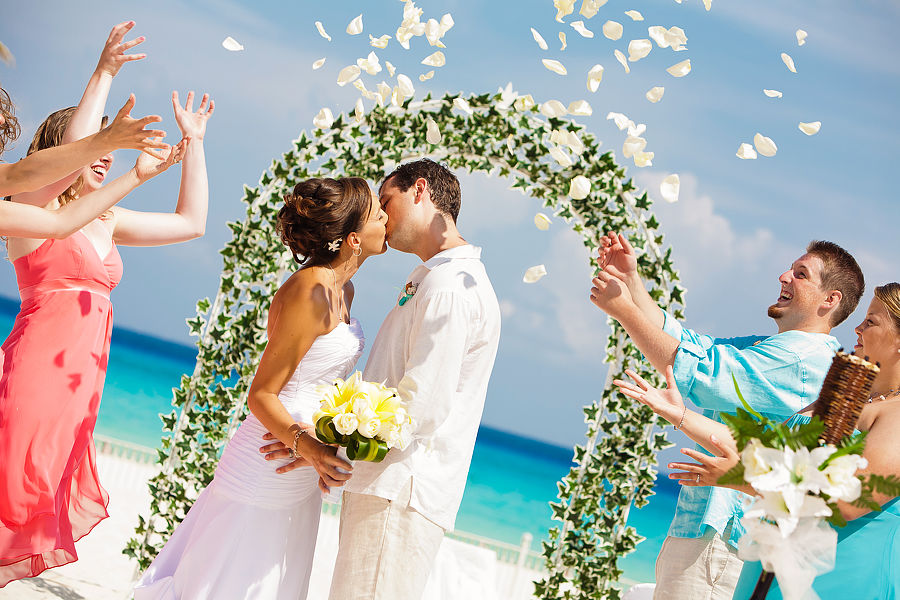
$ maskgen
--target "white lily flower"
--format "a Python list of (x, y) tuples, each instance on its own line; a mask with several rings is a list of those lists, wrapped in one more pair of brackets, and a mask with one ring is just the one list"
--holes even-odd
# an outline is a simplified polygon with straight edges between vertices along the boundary
[(751, 144), (747, 143), (741, 143), (738, 150), (736, 154), (737, 157), (743, 159), (757, 159), (757, 152), (753, 148)]
[(321, 37), (322, 37), (328, 41), (332, 40), (331, 36), (326, 32), (323, 25), (321, 21), (316, 21), (315, 26), (317, 30)]
[(643, 21), (644, 19), (643, 15), (639, 11), (635, 10), (627, 10), (624, 14), (630, 17), (634, 21)]
[(548, 216), (543, 213), (537, 213), (534, 218), (534, 223), (537, 229), (543, 231), (547, 231), (551, 224), (551, 220)]
[(317, 60), (312, 64), (312, 70), (316, 70), (320, 68), (325, 64), (326, 60), (326, 58), (322, 58)]
[(586, 198), (590, 194), (591, 188), (591, 181), (586, 177), (582, 175), (577, 175), (571, 180), (568, 195), (573, 199), (578, 200)]
[(665, 88), (661, 86), (655, 86), (648, 91), (645, 95), (648, 101), (652, 103), (656, 103), (660, 101), (664, 94)]
[(667, 69), (668, 73), (675, 77), (682, 77), (690, 73), (691, 69), (691, 63), (689, 58), (672, 66)]
[(470, 106), (466, 99), (460, 97), (456, 97), (453, 102), (453, 107), (464, 112), (469, 115), (472, 115), (474, 111)]
[(244, 50), (244, 46), (242, 45), (229, 35), (223, 40), (222, 45), (224, 49), (234, 52), (240, 51)]
[(445, 56), (443, 52), (439, 50), (428, 56), (421, 61), (421, 64), (428, 66), (437, 67), (441, 67), (445, 65), (446, 61)]
[(579, 13), (586, 18), (589, 19), (596, 15), (599, 10), (599, 8), (606, 4), (607, 0), (583, 0)]
[(866, 468), (868, 462), (864, 457), (853, 454), (841, 456), (835, 459), (821, 472), (824, 477), (825, 481), (820, 490), (832, 499), (852, 502), (858, 498), (861, 492), (861, 483), (856, 474), (858, 470)]
[(626, 73), (630, 73), (630, 69), (625, 56), (620, 50), (616, 49), (614, 51), (614, 55), (616, 59), (624, 68)]
[(583, 21), (580, 20), (570, 23), (570, 26), (583, 37), (590, 39), (594, 37), (594, 33), (588, 29), (586, 27)]
[(791, 56), (786, 53), (781, 53), (782, 60), (787, 67), (789, 71), (793, 73), (797, 73), (797, 71), (793, 60)]
[(798, 45), (799, 46), (805, 45), (808, 34), (805, 30), (801, 29), (796, 29), (796, 37)]
[(370, 46), (381, 49), (385, 49), (389, 42), (391, 35), (385, 34), (377, 38), (376, 38), (370, 34), (369, 36), (370, 42)]
[(629, 59), (631, 62), (635, 62), (647, 56), (652, 49), (652, 44), (650, 40), (646, 39), (636, 39), (630, 41), (628, 47)]
[(680, 189), (680, 179), (678, 174), (672, 174), (663, 179), (660, 185), (660, 194), (664, 200), (670, 203), (674, 203), (678, 201)]
[(527, 268), (522, 280), (526, 283), (535, 283), (547, 274), (546, 267), (542, 264)]
[(541, 35), (536, 29), (532, 27), (531, 30), (532, 35), (535, 41), (539, 46), (543, 50), (548, 50), (548, 46), (545, 40)]
[(362, 14), (360, 14), (349, 23), (346, 29), (346, 33), (350, 35), (357, 35), (363, 32), (363, 25)]
[(549, 70), (560, 75), (567, 75), (567, 70), (559, 61), (551, 59), (542, 59), (542, 64)]
[(623, 26), (616, 21), (608, 20), (603, 24), (602, 29), (604, 36), (611, 40), (616, 41), (622, 37), (623, 30)]
[(435, 72), (434, 70), (431, 70), (426, 73), (418, 75), (418, 80), (419, 78), (420, 82), (424, 82), (430, 79), (434, 76)]
[(339, 86), (343, 86), (353, 81), (359, 77), (361, 72), (359, 66), (355, 65), (349, 65), (341, 70), (338, 76), (337, 83)]
[(819, 132), (821, 125), (821, 121), (817, 121), (813, 122), (806, 123), (800, 122), (798, 128), (804, 133), (809, 136), (814, 135)]
[(558, 118), (566, 115), (566, 108), (559, 100), (549, 100), (541, 104), (540, 111), (543, 115), (549, 118)]
[(601, 64), (596, 64), (589, 70), (587, 78), (587, 86), (590, 92), (596, 92), (602, 79), (604, 68)]
[(442, 139), (442, 135), (436, 122), (430, 117), (426, 121), (426, 141), (430, 144), (438, 145)]
[(778, 91), (779, 90), (763, 89), (764, 93), (767, 97), (774, 98), (782, 98), (783, 96), (782, 92)]
[(314, 126), (318, 129), (329, 129), (333, 123), (334, 119), (333, 115), (330, 109), (324, 106), (319, 112), (313, 120)]
[(745, 517), (752, 519), (766, 518), (774, 520), (777, 524), (782, 537), (786, 538), (794, 532), (801, 518), (808, 517), (826, 517), (832, 514), (823, 498), (808, 495), (804, 492), (797, 494), (790, 491), (786, 497), (781, 491), (763, 492), (760, 497), (755, 498), (752, 504), (745, 512)]
[(773, 140), (757, 132), (754, 137), (754, 145), (758, 153), (767, 157), (771, 157), (775, 155), (777, 151), (777, 147)]

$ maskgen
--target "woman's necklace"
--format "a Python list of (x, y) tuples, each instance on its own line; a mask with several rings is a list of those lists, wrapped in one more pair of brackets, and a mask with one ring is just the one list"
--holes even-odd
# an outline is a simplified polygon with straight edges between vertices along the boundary
[(867, 402), (872, 403), (878, 401), (882, 401), (892, 396), (896, 395), (900, 392), (900, 388), (897, 388), (888, 390), (884, 393), (873, 395), (868, 398)]
[(344, 322), (344, 307), (343, 296), (342, 292), (338, 289), (337, 285), (336, 276), (335, 272), (333, 268), (330, 264), (326, 263), (330, 270), (332, 274), (333, 280), (333, 285), (334, 291), (337, 295), (339, 299), (339, 314), (338, 314), (340, 322)]

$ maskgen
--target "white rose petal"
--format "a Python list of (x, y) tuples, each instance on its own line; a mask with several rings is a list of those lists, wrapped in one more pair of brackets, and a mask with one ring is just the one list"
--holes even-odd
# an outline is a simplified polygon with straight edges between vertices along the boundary
[(432, 70), (418, 76), (420, 82), (424, 82), (430, 79), (434, 76), (435, 72), (436, 71)]
[(430, 144), (438, 145), (442, 139), (442, 135), (436, 122), (430, 117), (426, 121), (426, 141)]
[(753, 148), (751, 144), (742, 142), (736, 154), (737, 157), (743, 159), (757, 159), (757, 152)]
[(609, 112), (606, 118), (608, 120), (612, 119), (619, 130), (623, 130), (627, 128), (633, 128), (635, 123), (622, 113)]
[(799, 129), (804, 133), (809, 136), (814, 135), (819, 132), (821, 125), (820, 121), (806, 123), (802, 122), (799, 123)]
[(691, 63), (689, 58), (672, 66), (667, 69), (668, 73), (675, 77), (682, 77), (690, 73), (691, 69)]
[(643, 15), (639, 11), (635, 10), (627, 10), (624, 14), (630, 17), (634, 21), (643, 21), (644, 19)]
[(548, 152), (553, 159), (561, 166), (565, 168), (571, 166), (573, 163), (569, 157), (562, 149), (554, 145), (549, 148)]
[(397, 75), (398, 88), (400, 93), (404, 99), (409, 98), (413, 96), (415, 92), (412, 82), (407, 76), (403, 74)]
[(377, 38), (373, 37), (370, 33), (369, 37), (370, 41), (370, 46), (377, 48), (382, 49), (386, 48), (389, 42), (391, 36), (387, 34), (381, 36)]
[(583, 0), (579, 13), (586, 18), (590, 19), (598, 12), (599, 8), (606, 4), (607, 0)]
[(789, 70), (793, 73), (797, 73), (797, 71), (793, 60), (791, 56), (786, 53), (781, 53), (782, 60)]
[(469, 104), (465, 99), (461, 97), (456, 97), (453, 102), (453, 106), (469, 115), (472, 115), (474, 111), (472, 109)]
[(547, 274), (546, 267), (542, 264), (528, 268), (524, 274), (523, 281), (526, 283), (535, 283)]
[(646, 130), (646, 124), (641, 124), (635, 125), (634, 123), (629, 121), (627, 132), (628, 136), (641, 136)]
[(672, 203), (677, 202), (679, 196), (680, 186), (680, 180), (678, 174), (673, 174), (666, 177), (660, 184), (660, 194), (665, 201)]
[(391, 93), (391, 105), (397, 107), (401, 106), (403, 100), (403, 96), (399, 86), (394, 86)]
[(385, 65), (387, 69), (390, 76), (393, 77), (396, 71), (396, 67), (389, 61), (385, 61)]
[(333, 114), (329, 108), (324, 107), (317, 114), (313, 120), (314, 126), (319, 129), (326, 129), (330, 128), (334, 120)]
[(533, 107), (535, 103), (532, 96), (529, 93), (528, 95), (520, 96), (516, 98), (513, 104), (517, 111), (524, 111), (529, 109)]
[(614, 52), (615, 57), (617, 60), (624, 68), (626, 73), (630, 73), (630, 68), (628, 64), (625, 56), (620, 50), (616, 49)]
[(560, 75), (566, 75), (567, 73), (565, 68), (559, 61), (551, 59), (542, 59), (543, 66), (549, 70)]
[(557, 118), (566, 115), (566, 108), (559, 100), (550, 100), (540, 105), (540, 112), (545, 116), (549, 118)]
[(602, 79), (604, 68), (601, 64), (596, 64), (589, 70), (587, 80), (587, 86), (590, 92), (596, 92)]
[(631, 158), (639, 152), (643, 151), (647, 144), (647, 142), (644, 138), (636, 136), (628, 136), (623, 144), (623, 158)]
[(711, 10), (711, 6), (712, 0), (703, 0), (703, 3), (706, 11), (710, 11)]
[(244, 50), (244, 47), (232, 37), (228, 36), (223, 40), (222, 45), (224, 49), (235, 52)]
[(563, 51), (566, 49), (567, 45), (567, 38), (565, 33), (563, 32), (559, 32), (558, 36), (561, 43), (561, 47), (560, 50)]
[(652, 103), (656, 103), (660, 101), (664, 94), (665, 88), (661, 86), (657, 86), (650, 89), (645, 95), (648, 101)]
[(623, 26), (616, 21), (608, 20), (603, 24), (602, 29), (604, 36), (613, 41), (620, 39), (622, 36), (623, 30)]
[(683, 29), (679, 27), (670, 27), (665, 34), (666, 40), (671, 48), (675, 51), (682, 51), (686, 49), (684, 45), (687, 41), (687, 38)]
[(373, 51), (369, 53), (368, 57), (365, 59), (357, 59), (357, 66), (363, 71), (364, 71), (370, 75), (374, 75), (381, 71), (382, 69), (378, 58)]
[(439, 39), (444, 35), (438, 20), (431, 18), (426, 22), (424, 34), (430, 45), (435, 47), (444, 48), (445, 46)]
[(316, 21), (315, 26), (320, 36), (324, 38), (328, 41), (332, 40), (331, 36), (326, 32), (323, 25), (321, 21)]
[(634, 154), (634, 160), (636, 167), (643, 167), (652, 166), (652, 160), (654, 157), (654, 153), (641, 151)]
[(782, 98), (783, 94), (779, 91), (777, 90), (765, 89), (763, 90), (765, 95), (771, 98)]
[(589, 179), (582, 175), (578, 175), (571, 180), (568, 195), (572, 198), (578, 200), (586, 198), (590, 194), (591, 188), (591, 183)]
[(660, 48), (664, 48), (669, 47), (669, 42), (667, 36), (668, 30), (661, 26), (650, 26), (648, 29), (648, 33), (651, 39), (655, 41)]
[(316, 70), (320, 68), (325, 64), (326, 60), (326, 58), (322, 58), (317, 60), (312, 64), (312, 70)]
[(796, 37), (798, 45), (799, 46), (805, 45), (808, 34), (805, 30), (801, 29), (796, 29)]
[(553, 0), (554, 7), (558, 10), (555, 19), (558, 22), (563, 22), (562, 18), (570, 14), (574, 11), (574, 5), (577, 0)]
[(551, 224), (551, 219), (546, 215), (542, 213), (537, 213), (534, 218), (534, 223), (537, 229), (544, 231), (548, 230)]
[(350, 35), (357, 35), (363, 32), (363, 25), (362, 14), (360, 14), (349, 23), (346, 29), (346, 33)]
[(342, 413), (333, 418), (332, 422), (334, 425), (337, 432), (343, 435), (350, 435), (357, 430), (358, 423), (358, 419), (354, 413)]
[(338, 86), (343, 86), (355, 80), (360, 76), (361, 70), (358, 65), (350, 65), (340, 70), (337, 82)]
[(531, 30), (534, 39), (542, 50), (547, 50), (548, 46), (545, 40), (537, 30), (532, 27)]
[(377, 94), (368, 90), (365, 86), (362, 80), (358, 79), (354, 81), (353, 80), (352, 85), (358, 89), (363, 97), (370, 100), (377, 100)]
[(586, 28), (584, 22), (579, 20), (580, 21), (575, 21), (569, 24), (571, 27), (582, 36), (586, 38), (594, 38), (594, 33)]
[(631, 62), (635, 62), (647, 56), (652, 49), (652, 44), (650, 40), (646, 39), (636, 39), (630, 41), (628, 47), (629, 59)]
[(360, 435), (373, 440), (381, 428), (381, 421), (377, 418), (373, 418), (360, 422), (357, 428)]
[(570, 103), (567, 109), (567, 112), (572, 115), (579, 116), (590, 116), (592, 113), (592, 109), (590, 105), (587, 101), (583, 100), (577, 100)]
[(385, 83), (387, 82), (381, 81), (377, 86), (377, 100), (380, 106), (382, 105), (390, 99), (392, 95), (392, 90), (390, 86)]
[(454, 21), (450, 13), (445, 13), (441, 18), (440, 23), (440, 27), (442, 35), (447, 33), (446, 32), (454, 26)]
[(758, 153), (767, 157), (771, 157), (775, 155), (777, 151), (777, 147), (771, 138), (766, 137), (759, 133), (756, 133), (754, 137), (754, 145)]
[(365, 113), (364, 105), (361, 98), (358, 98), (356, 101), (354, 111), (355, 122), (358, 124), (363, 122)]
[(446, 61), (444, 53), (441, 51), (436, 51), (421, 61), (421, 64), (428, 66), (437, 67), (441, 67), (445, 65)]

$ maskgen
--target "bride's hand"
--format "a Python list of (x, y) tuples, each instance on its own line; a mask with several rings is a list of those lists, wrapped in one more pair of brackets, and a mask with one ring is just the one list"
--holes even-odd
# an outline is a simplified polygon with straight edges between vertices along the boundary
[(675, 426), (679, 427), (685, 413), (685, 407), (683, 399), (677, 388), (672, 368), (671, 366), (667, 366), (665, 375), (668, 388), (660, 389), (652, 386), (632, 370), (626, 370), (626, 374), (635, 382), (634, 384), (616, 379), (613, 383), (618, 386), (623, 394), (637, 400), (651, 408), (654, 412), (662, 417)]
[[(291, 455), (289, 449), (271, 433), (268, 432), (262, 436), (265, 441), (274, 441), (273, 443), (260, 447), (259, 452), (265, 455), (265, 460), (281, 460), (290, 459)], [(291, 462), (276, 469), (276, 473), (281, 474), (287, 473), (293, 470), (301, 467), (310, 466), (310, 462), (301, 456), (296, 458)]]

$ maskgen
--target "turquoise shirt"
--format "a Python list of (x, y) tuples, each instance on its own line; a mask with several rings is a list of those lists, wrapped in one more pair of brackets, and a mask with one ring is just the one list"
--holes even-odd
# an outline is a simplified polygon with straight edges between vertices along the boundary
[[(839, 344), (836, 338), (827, 334), (788, 331), (771, 336), (752, 336), (733, 338), (715, 338), (697, 333), (684, 327), (670, 315), (666, 313), (663, 330), (680, 342), (673, 368), (677, 386), (682, 395), (700, 409), (703, 415), (720, 422), (722, 412), (734, 413), (741, 404), (735, 391), (732, 374), (736, 379), (744, 397), (755, 410), (774, 420), (783, 421), (816, 399)], [(699, 538), (709, 526), (722, 534), (731, 526), (727, 542), (734, 547), (745, 531), (740, 522), (747, 495), (727, 487), (681, 487), (674, 518), (667, 535), (684, 538)]]

